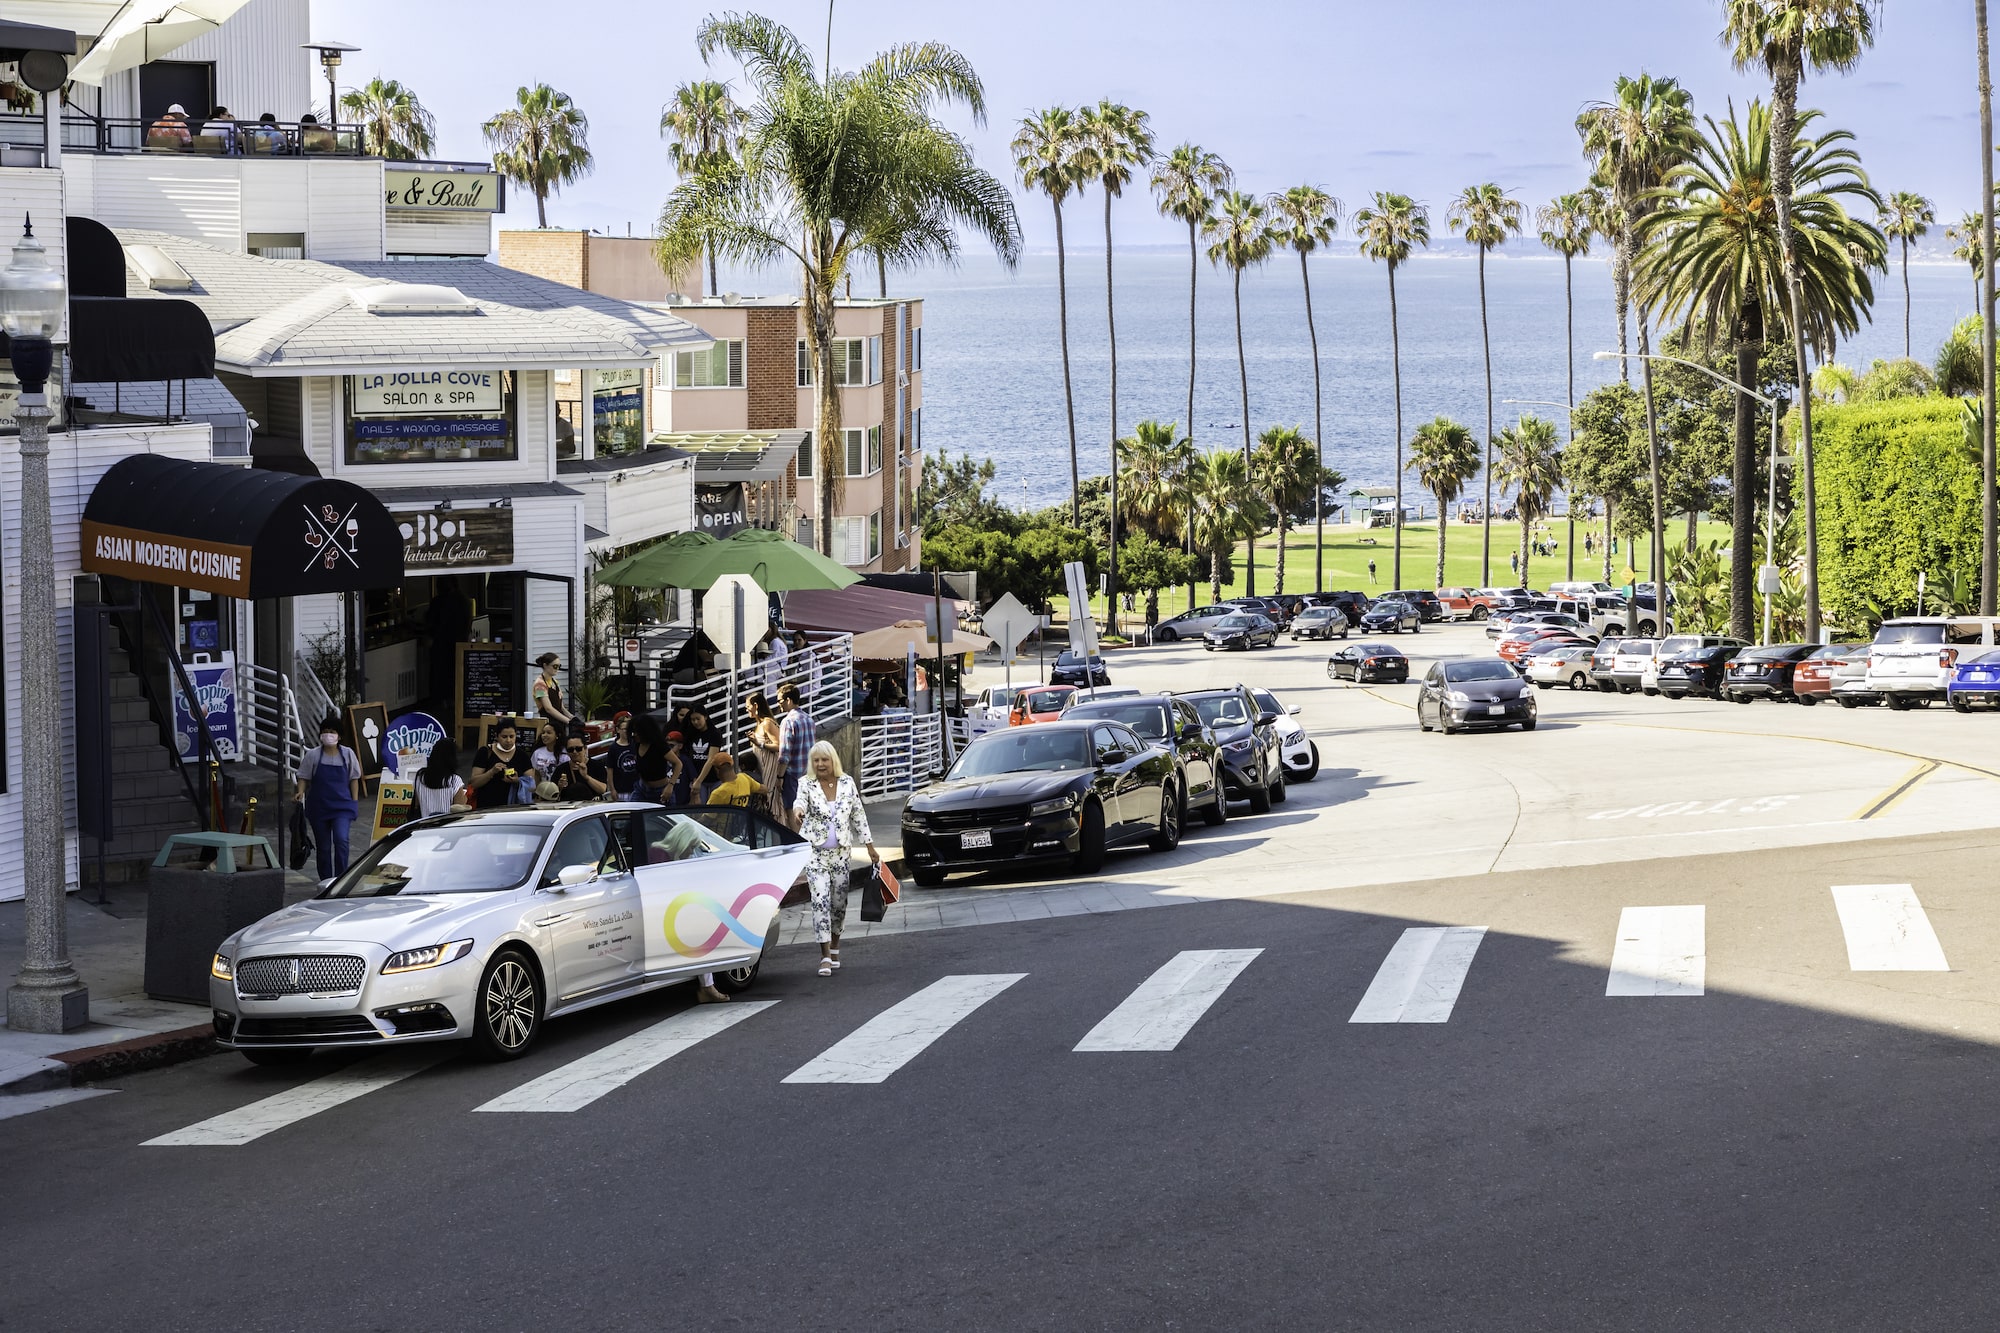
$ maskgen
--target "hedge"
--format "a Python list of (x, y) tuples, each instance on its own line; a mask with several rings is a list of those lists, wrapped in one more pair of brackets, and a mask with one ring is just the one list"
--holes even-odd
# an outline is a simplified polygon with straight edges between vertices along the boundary
[[(1927, 589), (1944, 593), (1958, 574), (1968, 587), (1977, 587), (1980, 559), (1979, 475), (1961, 451), (1961, 400), (1934, 396), (1815, 408), (1814, 453), (1818, 507), (1820, 600), (1827, 618), (1852, 627), (1869, 622), (1871, 601), (1887, 607), (1913, 607), (1919, 572), (1927, 575)], [(1792, 468), (1795, 505), (1803, 502), (1803, 469)], [(1797, 413), (1787, 422), (1796, 449)]]

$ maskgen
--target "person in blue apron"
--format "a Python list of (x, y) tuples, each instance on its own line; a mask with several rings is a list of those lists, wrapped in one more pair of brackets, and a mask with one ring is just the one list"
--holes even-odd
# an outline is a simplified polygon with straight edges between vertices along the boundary
[(299, 764), (296, 798), (303, 806), (316, 847), (318, 877), (323, 882), (346, 872), (349, 862), (349, 833), (358, 812), (363, 780), (363, 769), (355, 751), (341, 743), (338, 718), (330, 716), (322, 723), (319, 748), (306, 753)]

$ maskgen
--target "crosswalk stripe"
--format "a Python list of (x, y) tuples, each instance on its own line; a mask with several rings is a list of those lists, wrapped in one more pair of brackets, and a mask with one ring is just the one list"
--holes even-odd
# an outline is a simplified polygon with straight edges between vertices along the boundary
[(776, 1000), (693, 1007), (562, 1066), (474, 1108), (477, 1112), (571, 1112), (580, 1110), (674, 1056), (748, 1018), (777, 1004)]
[(1388, 954), (1349, 1021), (1353, 1023), (1446, 1023), (1487, 928), (1461, 927), (1407, 928)]
[(1622, 909), (1605, 996), (1699, 996), (1705, 993), (1705, 906), (1626, 907)]
[(1911, 884), (1879, 884), (1834, 886), (1831, 890), (1845, 937), (1851, 971), (1946, 971), (1950, 970), (1939, 941)]
[(1232, 982), (1263, 951), (1259, 949), (1236, 950), (1184, 951), (1163, 965), (1099, 1023), (1073, 1049), (1077, 1051), (1171, 1051)]
[(979, 1007), (1028, 974), (977, 974), (947, 976), (882, 1012), (787, 1077), (783, 1083), (881, 1083)]
[(183, 1129), (148, 1140), (140, 1146), (242, 1146), (282, 1128), (408, 1078), (440, 1062), (445, 1054), (434, 1050), (422, 1056), (396, 1055), (364, 1060), (314, 1080)]

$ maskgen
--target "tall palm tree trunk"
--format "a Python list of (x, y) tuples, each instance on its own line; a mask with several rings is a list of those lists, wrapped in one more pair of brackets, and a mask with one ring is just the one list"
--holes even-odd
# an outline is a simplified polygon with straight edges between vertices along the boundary
[(1446, 529), (1445, 514), (1450, 498), (1441, 489), (1433, 491), (1437, 502), (1439, 518), (1437, 537), (1436, 569), (1435, 574), (1436, 586), (1444, 587), (1446, 554)]
[(886, 260), (883, 254), (878, 251), (875, 257), (878, 271), (878, 293), (880, 298), (886, 300), (887, 296), (886, 275)]
[(1072, 527), (1080, 527), (1080, 485), (1078, 448), (1069, 345), (1067, 337), (1066, 260), (1061, 204), (1059, 200), (1054, 205), (1055, 225), (1058, 253), (1059, 330), (1062, 359), (1072, 481)]
[(835, 313), (834, 287), (828, 261), (834, 244), (829, 228), (821, 228), (809, 238), (808, 253), (815, 260), (803, 275), (808, 351), (814, 365), (814, 425), (818, 457), (817, 547), (822, 554), (835, 559), (832, 534), (836, 509), (846, 465), (840, 396), (834, 380), (833, 340)]
[[(1395, 511), (1393, 517), (1394, 551), (1392, 557), (1392, 588), (1403, 587), (1401, 572), (1403, 513), (1402, 483), (1404, 464), (1404, 446), (1400, 376), (1400, 353), (1398, 312), (1394, 277), (1395, 267), (1392, 262), (1388, 270), (1392, 325), (1392, 380), (1393, 384), (1396, 464), (1395, 471)], [(1441, 512), (1439, 521), (1441, 550), (1443, 541), (1443, 516)]]
[[(1655, 630), (1663, 631), (1666, 623), (1667, 605), (1664, 580), (1664, 510), (1658, 429), (1650, 358), (1641, 361), (1648, 448), (1648, 464), (1652, 495), (1652, 518), (1650, 567), (1655, 594)], [(1639, 352), (1643, 358), (1651, 354), (1646, 310), (1643, 305), (1635, 311)]]
[[(1574, 317), (1572, 275), (1572, 256), (1565, 253), (1566, 347), (1567, 396), (1570, 412), (1567, 424), (1567, 436), (1570, 446), (1574, 444), (1575, 368), (1574, 357)], [(1567, 553), (1567, 580), (1575, 581), (1576, 537), (1575, 496), (1566, 494), (1565, 504), (1568, 520)]]
[(1527, 507), (1519, 504), (1517, 500), (1520, 528), (1519, 573), (1521, 586), (1533, 588), (1532, 581), (1529, 574), (1529, 565), (1531, 553), (1530, 524)]
[(1911, 358), (1911, 302), (1908, 265), (1909, 240), (1906, 236), (1900, 239), (1902, 276), (1905, 293), (1905, 359)]
[[(1492, 379), (1487, 297), (1484, 273), (1486, 246), (1479, 246), (1478, 267), (1483, 352), (1485, 371), (1485, 403), (1486, 431), (1484, 452), (1485, 494), (1482, 521), (1482, 551), (1481, 586), (1491, 586), (1491, 545), (1493, 510), (1493, 440), (1494, 432)], [(1441, 511), (1438, 522), (1443, 523), (1444, 517)], [(1522, 586), (1528, 586), (1524, 574)]]
[[(1316, 474), (1313, 480), (1313, 516), (1315, 536), (1314, 580), (1316, 593), (1324, 591), (1323, 566), (1324, 543), (1323, 487), (1320, 474), (1324, 473), (1323, 425), (1321, 369), (1310, 289), (1309, 269), (1306, 252), (1301, 251), (1300, 256), (1310, 343), (1313, 361), (1315, 413), (1315, 433), (1314, 437)], [(1282, 571), (1279, 582), (1282, 590)]]
[[(1235, 330), (1239, 361), (1239, 379), (1241, 396), (1243, 443), (1246, 476), (1252, 476), (1252, 452), (1247, 389), (1247, 371), (1242, 330), (1240, 287), (1242, 269), (1238, 267), (1233, 270), (1233, 287), (1235, 318)], [(1249, 530), (1247, 545), (1245, 594), (1255, 596), (1255, 544), (1257, 537), (1257, 525), (1254, 519), (1248, 524)]]
[(1120, 590), (1117, 569), (1119, 514), (1118, 490), (1119, 470), (1117, 444), (1119, 433), (1117, 398), (1118, 380), (1115, 323), (1115, 304), (1113, 296), (1112, 193), (1108, 188), (1105, 192), (1105, 215), (1107, 318), (1110, 359), (1109, 395), (1110, 401), (1110, 448), (1107, 601), (1106, 626), (1108, 635), (1117, 633)]
[[(1752, 641), (1754, 621), (1754, 557), (1756, 490), (1756, 403), (1748, 394), (1740, 391), (1735, 395), (1732, 455), (1731, 618), (1731, 635), (1746, 643)], [(1763, 339), (1763, 322), (1760, 307), (1750, 303), (1739, 313), (1734, 351), (1737, 383), (1748, 386), (1755, 382)]]
[(1778, 62), (1773, 71), (1773, 107), (1771, 120), (1773, 197), (1776, 207), (1799, 385), (1800, 452), (1805, 524), (1805, 554), (1804, 589), (1807, 642), (1817, 642), (1820, 636), (1816, 491), (1812, 442), (1811, 368), (1808, 341), (1801, 317), (1803, 306), (1792, 225), (1793, 150), (1796, 140), (1796, 108), (1801, 69), (1789, 60)]
[(708, 265), (708, 271), (709, 289), (706, 295), (717, 295), (719, 286), (717, 255), (715, 246), (712, 242), (709, 248)]
[(1622, 239), (1615, 248), (1613, 262), (1614, 297), (1617, 316), (1617, 339), (1620, 356), (1619, 371), (1621, 382), (1630, 383), (1630, 362), (1627, 358), (1629, 352), (1627, 330), (1630, 301), (1630, 272), (1627, 262), (1624, 244)]
[(1986, 0), (1975, 0), (1981, 127), (1982, 162), (1981, 281), (1980, 305), (1982, 324), (1982, 473), (1981, 496), (1982, 528), (1980, 614), (1995, 615), (1996, 583), (2000, 580), (2000, 506), (1996, 506), (1996, 470), (2000, 470), (2000, 459), (1996, 459), (1995, 304), (1994, 252), (1995, 226), (1993, 153), (1983, 148), (1994, 143)]
[(1608, 493), (1604, 498), (1605, 510), (1604, 521), (1600, 544), (1600, 552), (1602, 556), (1604, 581), (1610, 582), (1613, 571), (1613, 564), (1611, 546), (1611, 536), (1614, 524), (1614, 501)]
[[(1188, 444), (1193, 445), (1195, 438), (1194, 407), (1196, 384), (1197, 325), (1196, 321), (1199, 250), (1195, 220), (1189, 219), (1188, 226), (1190, 249), (1189, 358), (1189, 368), (1186, 423)], [(1190, 565), (1189, 600), (1188, 610), (1194, 610), (1196, 603), (1196, 577)], [(1194, 554), (1193, 513), (1191, 504), (1186, 549), (1190, 557)]]

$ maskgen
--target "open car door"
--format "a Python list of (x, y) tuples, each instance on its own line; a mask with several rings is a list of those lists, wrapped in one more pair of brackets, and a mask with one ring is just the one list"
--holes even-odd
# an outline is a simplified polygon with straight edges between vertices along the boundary
[(780, 903), (805, 866), (811, 850), (800, 836), (745, 808), (715, 806), (668, 809), (642, 807), (613, 814), (638, 885), (644, 929), (644, 966), (648, 975), (729, 970), (754, 961), (776, 927)]

